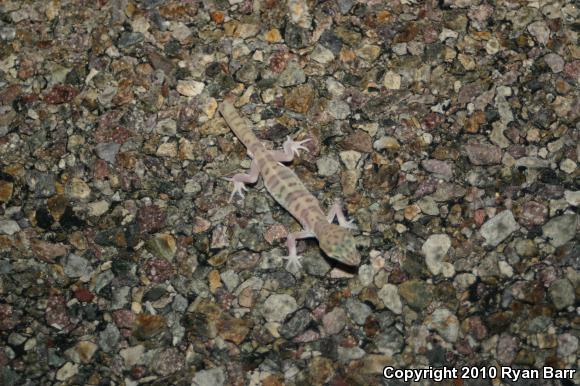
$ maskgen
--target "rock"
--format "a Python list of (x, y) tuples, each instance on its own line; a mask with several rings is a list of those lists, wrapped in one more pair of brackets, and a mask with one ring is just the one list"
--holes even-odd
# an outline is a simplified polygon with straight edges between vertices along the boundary
[(409, 280), (402, 283), (399, 287), (399, 294), (411, 308), (418, 311), (422, 311), (431, 303), (433, 295), (433, 287), (432, 285), (420, 280)]
[(282, 39), (282, 37), (280, 33), (280, 30), (276, 28), (273, 28), (264, 33), (264, 38), (267, 42), (272, 43), (280, 42)]
[(124, 49), (124, 48), (128, 48), (141, 42), (144, 40), (144, 36), (142, 33), (138, 32), (123, 32), (119, 38), (119, 39), (117, 43), (119, 48)]
[(552, 219), (542, 227), (543, 234), (554, 247), (559, 247), (565, 244), (569, 241), (573, 239), (576, 233), (577, 223), (578, 219), (576, 214), (565, 214), (563, 215)]
[(76, 200), (84, 200), (88, 198), (91, 194), (91, 190), (87, 183), (80, 178), (74, 177), (67, 184), (65, 190), (66, 195), (70, 198)]
[(396, 314), (401, 314), (403, 309), (401, 299), (398, 292), (398, 287), (392, 284), (385, 284), (378, 293), (378, 295), (385, 306), (390, 310)]
[(273, 294), (265, 300), (262, 309), (262, 314), (265, 319), (269, 322), (281, 322), (291, 313), (295, 311), (298, 307), (295, 299), (289, 295), (283, 294)]
[(333, 158), (327, 157), (321, 157), (316, 162), (318, 173), (321, 176), (326, 177), (334, 175), (340, 170), (340, 165), (338, 161)]
[(89, 214), (91, 216), (100, 216), (106, 213), (111, 205), (106, 201), (104, 200), (99, 200), (101, 201), (93, 202), (88, 204)]
[(116, 157), (120, 148), (120, 144), (113, 142), (109, 142), (105, 143), (100, 143), (95, 146), (95, 150), (98, 157), (112, 164), (114, 164), (116, 160)]
[(155, 363), (154, 372), (162, 376), (167, 376), (182, 370), (185, 366), (184, 357), (178, 349), (174, 347), (169, 348), (164, 350), (155, 358)]
[(428, 159), (430, 160), (425, 160), (421, 162), (422, 167), (429, 172), (437, 175), (446, 180), (450, 180), (452, 178), (453, 174), (452, 166), (447, 162), (434, 159)]
[(517, 254), (522, 257), (527, 257), (527, 258), (535, 256), (538, 252), (538, 251), (537, 247), (533, 240), (527, 239), (520, 239), (515, 242), (515, 249)]
[(132, 346), (127, 348), (121, 349), (119, 352), (120, 357), (124, 360), (125, 366), (127, 368), (131, 368), (136, 365), (140, 365), (144, 363), (144, 359), (145, 347), (142, 345)]
[(179, 80), (176, 89), (180, 94), (186, 96), (191, 97), (199, 95), (205, 87), (205, 83), (192, 80)]
[(285, 107), (291, 110), (302, 114), (306, 114), (311, 107), (315, 96), (314, 88), (309, 84), (304, 84), (295, 87), (291, 89), (285, 99)]
[(76, 344), (74, 348), (69, 349), (66, 353), (74, 363), (90, 363), (94, 354), (97, 351), (98, 347), (96, 344), (90, 341), (81, 341)]
[(237, 345), (240, 345), (245, 339), (249, 333), (252, 326), (252, 322), (251, 320), (236, 318), (225, 318), (217, 322), (218, 335), (225, 340), (232, 342)]
[(356, 300), (352, 298), (348, 298), (346, 302), (346, 308), (349, 316), (352, 321), (359, 325), (364, 325), (367, 318), (372, 312), (371, 308), (366, 304), (360, 301)]
[(197, 371), (193, 377), (191, 385), (194, 386), (224, 386), (226, 383), (226, 375), (224, 367), (217, 367), (205, 370)]
[(560, 169), (566, 173), (568, 174), (572, 174), (576, 170), (577, 164), (572, 160), (567, 158), (560, 163)]
[(565, 333), (558, 336), (558, 340), (557, 355), (560, 357), (566, 357), (571, 355), (576, 354), (579, 345), (577, 337), (569, 333)]
[(66, 362), (56, 373), (56, 379), (61, 382), (71, 378), (77, 374), (78, 374), (79, 369), (79, 365), (78, 364), (74, 364), (71, 362)]
[[(105, 352), (110, 352), (116, 349), (119, 340), (121, 336), (118, 328), (112, 323), (108, 323), (104, 329), (99, 333), (98, 344), (101, 350)], [(126, 324), (132, 327), (133, 321), (131, 318), (131, 322)]]
[(327, 64), (331, 62), (335, 59), (335, 57), (331, 50), (328, 49), (320, 44), (317, 44), (311, 54), (311, 59), (319, 63), (323, 64)]
[(537, 42), (544, 45), (548, 42), (550, 35), (550, 31), (548, 25), (543, 21), (537, 21), (530, 24), (527, 29)]
[(565, 63), (563, 59), (560, 55), (554, 53), (550, 53), (543, 58), (545, 62), (550, 68), (553, 73), (558, 73), (563, 71)]
[(487, 244), (495, 247), (496, 246), (508, 237), (520, 227), (515, 220), (511, 211), (505, 210), (486, 222), (481, 228), (480, 231), (481, 235), (485, 238)]
[(345, 101), (339, 100), (334, 99), (328, 102), (327, 108), (327, 112), (332, 118), (337, 119), (346, 119), (351, 113), (349, 105)]
[(357, 56), (358, 56), (364, 60), (369, 63), (374, 61), (379, 57), (381, 50), (380, 46), (367, 44), (357, 49), (356, 52)]
[(518, 342), (516, 338), (510, 335), (506, 334), (502, 334), (498, 341), (496, 350), (498, 354), (498, 360), (501, 364), (506, 366), (511, 365), (516, 357), (519, 347)]
[(76, 278), (88, 275), (92, 272), (92, 268), (90, 262), (84, 258), (71, 253), (65, 260), (64, 268), (64, 272), (67, 276), (72, 278)]
[(502, 155), (501, 150), (499, 147), (493, 145), (479, 144), (469, 144), (465, 146), (465, 150), (469, 159), (472, 164), (477, 165), (490, 165), (497, 164), (501, 163), (501, 159)]
[(280, 329), (280, 333), (285, 339), (290, 339), (294, 337), (303, 332), (306, 328), (312, 321), (312, 316), (310, 312), (306, 309), (301, 309), (296, 312)]
[(458, 340), (459, 333), (459, 322), (457, 316), (452, 313), (448, 309), (444, 308), (438, 308), (428, 317), (426, 323), (429, 328), (437, 331), (445, 341), (452, 343)]
[(564, 193), (565, 200), (571, 205), (576, 207), (580, 206), (580, 190), (578, 191), (572, 191), (566, 190)]
[(386, 73), (385, 73), (384, 77), (383, 82), (384, 87), (390, 90), (399, 90), (401, 87), (401, 76), (398, 74), (391, 71), (390, 71)]
[(550, 297), (554, 305), (557, 310), (561, 310), (573, 305), (574, 305), (575, 301), (575, 293), (574, 288), (570, 282), (566, 279), (560, 279), (553, 282), (548, 291)]
[(400, 145), (396, 138), (389, 136), (383, 136), (377, 140), (373, 143), (373, 147), (375, 150), (380, 151), (385, 149), (391, 151), (395, 151), (399, 150), (400, 146)]
[(46, 173), (38, 171), (30, 171), (26, 176), (26, 182), (29, 187), (34, 193), (35, 196), (39, 198), (44, 198), (52, 196), (56, 193), (56, 179), (54, 174), (50, 172)]
[(292, 61), (288, 63), (286, 68), (280, 75), (278, 79), (278, 85), (282, 87), (288, 87), (293, 86), (304, 83), (306, 81), (306, 77), (303, 69), (296, 62)]
[(548, 215), (548, 211), (547, 207), (543, 204), (535, 201), (528, 201), (522, 205), (520, 213), (518, 215), (518, 220), (520, 224), (528, 228), (531, 228), (535, 226), (542, 225), (546, 220)]
[(12, 220), (0, 220), (0, 234), (5, 235), (12, 235), (15, 233), (20, 231), (20, 227), (16, 221)]
[(345, 166), (347, 170), (355, 170), (358, 163), (361, 157), (362, 156), (360, 152), (353, 150), (346, 150), (348, 151), (343, 151), (339, 153), (342, 162)]
[(156, 155), (163, 157), (172, 158), (176, 158), (178, 153), (178, 146), (176, 142), (168, 142), (160, 144), (156, 151)]
[(14, 184), (13, 183), (8, 181), (0, 180), (0, 203), (3, 202), (7, 202), (11, 199), (13, 192), (13, 188)]
[(336, 307), (330, 312), (323, 316), (322, 323), (327, 334), (330, 335), (336, 335), (345, 327), (346, 323), (346, 313), (344, 309), (340, 307)]
[(453, 267), (445, 266), (450, 264), (443, 261), (451, 245), (451, 241), (448, 235), (442, 234), (437, 234), (435, 235), (431, 235), (425, 242), (422, 247), (422, 251), (425, 257), (425, 261), (428, 268), (435, 276), (445, 271), (450, 270), (454, 272)]

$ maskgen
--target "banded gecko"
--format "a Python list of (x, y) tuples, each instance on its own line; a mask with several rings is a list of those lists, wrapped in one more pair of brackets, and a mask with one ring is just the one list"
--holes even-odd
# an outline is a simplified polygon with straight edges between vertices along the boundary
[[(321, 248), (329, 257), (348, 265), (354, 266), (360, 264), (360, 256), (356, 248), (355, 240), (347, 228), (356, 228), (351, 221), (347, 221), (338, 202), (334, 204), (326, 217), (321, 209), (319, 202), (307, 189), (294, 172), (281, 162), (291, 162), (295, 154), (299, 155), (299, 150), (309, 151), (302, 145), (310, 139), (296, 142), (288, 137), (283, 145), (283, 151), (275, 151), (267, 150), (254, 134), (244, 119), (240, 116), (231, 102), (226, 100), (219, 106), (219, 111), (234, 133), (246, 147), (249, 155), (252, 159), (249, 174), (239, 173), (230, 178), (225, 178), (233, 183), (234, 187), (230, 198), (230, 202), (237, 193), (243, 198), (243, 191), (247, 190), (244, 184), (256, 182), (261, 174), (263, 178), (265, 187), (278, 203), (293, 215), (303, 227), (302, 231), (288, 234), (287, 239), (288, 256), (284, 257), (287, 261), (286, 268), (290, 271), (297, 271), (301, 266), (301, 256), (297, 255), (296, 246), (296, 240), (316, 237)], [(331, 223), (336, 216), (340, 226)]]

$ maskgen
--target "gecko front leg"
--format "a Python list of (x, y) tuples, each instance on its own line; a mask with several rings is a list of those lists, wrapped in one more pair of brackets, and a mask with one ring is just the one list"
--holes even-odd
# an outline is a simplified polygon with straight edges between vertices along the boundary
[(256, 161), (252, 160), (249, 171), (249, 173), (239, 173), (230, 178), (224, 178), (227, 180), (233, 182), (234, 188), (228, 201), (230, 203), (237, 192), (242, 199), (244, 196), (243, 191), (246, 190), (245, 184), (251, 184), (257, 182), (259, 175), (259, 167)]
[(302, 231), (288, 234), (287, 238), (288, 256), (285, 256), (284, 259), (288, 260), (286, 267), (287, 270), (292, 272), (301, 269), (301, 261), (300, 263), (301, 256), (297, 255), (296, 246), (296, 240), (302, 239), (316, 237), (315, 233), (310, 231)]
[(342, 208), (340, 202), (336, 201), (330, 209), (327, 215), (327, 219), (329, 223), (332, 223), (335, 217), (338, 219), (339, 225), (345, 228), (350, 229), (357, 229), (356, 225), (352, 224), (354, 220), (347, 220), (343, 213)]
[(292, 161), (295, 155), (299, 155), (299, 150), (303, 150), (308, 152), (307, 148), (302, 145), (312, 140), (308, 139), (300, 141), (295, 141), (288, 137), (287, 138), (283, 145), (283, 151), (272, 151), (271, 153), (276, 161), (281, 162), (288, 162)]

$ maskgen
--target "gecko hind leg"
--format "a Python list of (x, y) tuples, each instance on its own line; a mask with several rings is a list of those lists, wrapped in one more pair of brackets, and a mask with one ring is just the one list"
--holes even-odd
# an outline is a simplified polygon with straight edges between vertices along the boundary
[(311, 238), (316, 236), (313, 232), (309, 231), (302, 231), (288, 234), (287, 238), (288, 256), (283, 257), (287, 260), (286, 269), (291, 272), (299, 270), (302, 266), (300, 260), (301, 256), (297, 255), (296, 246), (296, 241), (300, 239)]
[(233, 190), (228, 201), (231, 202), (235, 195), (239, 194), (241, 198), (244, 198), (243, 190), (244, 191), (248, 190), (247, 189), (244, 184), (251, 184), (257, 182), (259, 175), (259, 167), (256, 161), (252, 160), (250, 168), (248, 173), (238, 173), (231, 177), (224, 178), (229, 181), (233, 182), (234, 186)]
[(327, 215), (327, 219), (329, 223), (332, 223), (335, 217), (338, 219), (339, 225), (345, 228), (350, 229), (357, 229), (357, 226), (352, 222), (355, 220), (347, 220), (343, 213), (340, 202), (336, 201), (330, 209)]
[(279, 151), (273, 151), (272, 154), (275, 160), (279, 162), (288, 162), (292, 161), (295, 155), (299, 157), (299, 150), (303, 150), (308, 152), (307, 148), (302, 145), (312, 140), (310, 138), (305, 140), (299, 141), (294, 141), (288, 136), (286, 140), (283, 145), (283, 151), (277, 150)]

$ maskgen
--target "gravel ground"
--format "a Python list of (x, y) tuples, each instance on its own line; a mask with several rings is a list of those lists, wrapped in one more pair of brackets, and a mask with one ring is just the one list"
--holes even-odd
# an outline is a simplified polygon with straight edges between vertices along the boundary
[[(493, 378), (493, 369), (579, 369), (580, 246), (579, 241), (580, 163), (580, 9), (573, 1), (397, 0), (186, 0), (5, 0), (0, 3), (0, 385), (404, 385), (410, 382), (383, 378), (383, 369), (470, 368), (475, 379), (446, 379), (440, 385), (579, 385), (579, 374), (552, 380), (516, 380), (512, 372)], [(323, 255), (314, 239), (297, 244), (305, 263), (301, 273), (284, 270), (285, 234), (298, 230), (298, 223), (273, 200), (258, 181), (243, 199), (228, 200), (232, 185), (223, 178), (250, 166), (245, 150), (216, 111), (220, 100), (233, 93), (241, 114), (253, 123), (256, 134), (268, 147), (278, 148), (286, 137), (309, 139), (308, 151), (290, 165), (326, 208), (339, 198), (358, 228), (355, 234), (363, 258), (360, 267), (342, 267)], [(429, 377), (415, 384), (433, 384)]]

